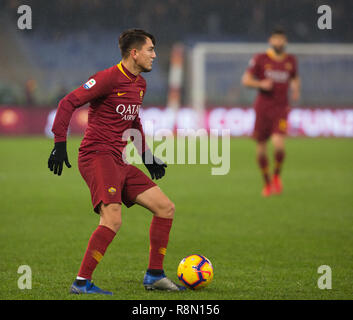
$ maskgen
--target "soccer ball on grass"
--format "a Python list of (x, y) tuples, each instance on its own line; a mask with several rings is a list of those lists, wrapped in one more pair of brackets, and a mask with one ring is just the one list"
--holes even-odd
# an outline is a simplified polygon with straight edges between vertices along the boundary
[(201, 255), (194, 254), (184, 258), (180, 263), (177, 271), (177, 275), (182, 284), (190, 289), (194, 290), (203, 288), (210, 284), (213, 278), (214, 274), (213, 267), (209, 259)]

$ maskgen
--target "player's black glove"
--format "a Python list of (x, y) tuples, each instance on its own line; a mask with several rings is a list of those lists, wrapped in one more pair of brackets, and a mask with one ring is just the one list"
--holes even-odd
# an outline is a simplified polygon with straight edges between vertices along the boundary
[(65, 161), (66, 166), (71, 169), (71, 165), (68, 160), (66, 145), (66, 142), (56, 142), (48, 160), (48, 167), (50, 171), (54, 171), (54, 174), (58, 174), (60, 176), (62, 172), (63, 168), (63, 164)]
[(152, 180), (156, 177), (157, 180), (161, 178), (165, 175), (165, 169), (167, 166), (163, 161), (156, 157), (151, 153), (150, 149), (147, 149), (142, 155), (142, 160), (144, 164), (148, 170), (151, 176)]

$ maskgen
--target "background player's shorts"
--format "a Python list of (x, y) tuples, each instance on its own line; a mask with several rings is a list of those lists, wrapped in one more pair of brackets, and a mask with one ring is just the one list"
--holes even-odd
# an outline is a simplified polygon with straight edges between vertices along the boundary
[(80, 172), (83, 178), (86, 182), (90, 190), (93, 207), (95, 212), (99, 214), (99, 206), (102, 201), (104, 204), (115, 203), (123, 203), (128, 207), (132, 206), (137, 195), (152, 187), (157, 185), (140, 170), (134, 166), (123, 164), (114, 156), (108, 152), (93, 152), (85, 155), (79, 155), (78, 163)]
[(270, 111), (266, 110), (260, 109), (256, 109), (256, 116), (254, 130), (253, 135), (254, 139), (260, 142), (267, 141), (273, 133), (286, 134), (287, 132), (287, 121), (289, 110), (289, 108), (281, 108), (273, 109)]

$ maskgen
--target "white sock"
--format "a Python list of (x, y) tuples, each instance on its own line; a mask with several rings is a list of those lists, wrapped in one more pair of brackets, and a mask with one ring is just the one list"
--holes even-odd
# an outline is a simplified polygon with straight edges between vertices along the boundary
[(76, 279), (77, 280), (88, 280), (85, 278), (77, 276)]

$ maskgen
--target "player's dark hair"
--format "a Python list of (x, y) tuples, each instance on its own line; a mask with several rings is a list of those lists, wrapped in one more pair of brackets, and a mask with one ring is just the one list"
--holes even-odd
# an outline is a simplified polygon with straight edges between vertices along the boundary
[(271, 33), (271, 36), (276, 35), (281, 35), (286, 37), (287, 36), (285, 30), (281, 27), (277, 27), (273, 29)]
[(155, 44), (155, 37), (151, 34), (141, 29), (128, 29), (121, 34), (119, 38), (119, 47), (121, 51), (121, 55), (123, 59), (128, 57), (131, 50), (135, 48), (140, 49), (145, 43), (147, 38), (150, 38), (154, 46)]

